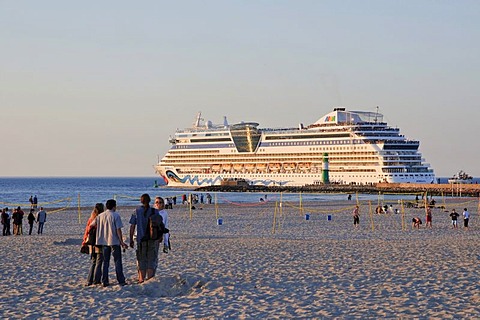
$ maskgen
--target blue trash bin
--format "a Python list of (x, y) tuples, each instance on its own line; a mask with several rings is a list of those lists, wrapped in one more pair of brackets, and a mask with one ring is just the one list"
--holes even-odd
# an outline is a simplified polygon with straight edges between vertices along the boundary
[(306, 213), (308, 214), (305, 214), (305, 220), (310, 220), (310, 214)]
[(327, 215), (327, 220), (330, 221), (332, 220), (332, 215)]
[(218, 219), (217, 220), (217, 225), (222, 225), (223, 224), (223, 220), (224, 219), (220, 218)]

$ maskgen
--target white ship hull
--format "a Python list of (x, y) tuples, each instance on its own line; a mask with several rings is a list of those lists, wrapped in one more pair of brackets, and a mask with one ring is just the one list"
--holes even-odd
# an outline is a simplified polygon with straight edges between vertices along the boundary
[[(251, 174), (247, 173), (197, 174), (188, 174), (182, 175), (175, 173), (175, 171), (170, 170), (171, 173), (175, 174), (178, 179), (170, 177), (165, 181), (169, 187), (195, 187), (215, 185), (221, 185), (223, 180), (236, 180), (245, 179), (250, 185), (273, 186), (294, 186), (317, 185), (322, 184), (322, 174)], [(390, 183), (418, 183), (422, 184), (431, 183), (431, 179), (419, 178), (413, 179), (409, 178), (397, 179), (391, 179), (386, 182)], [(330, 180), (334, 183), (349, 184), (368, 184), (372, 183), (370, 177), (365, 177), (363, 182), (358, 176), (355, 180), (347, 181), (343, 180), (343, 176), (339, 175), (338, 180)], [(162, 171), (157, 166), (158, 173), (163, 177), (167, 177), (167, 173)], [(331, 179), (336, 177), (329, 177)]]
[(389, 127), (386, 123), (381, 122), (382, 116), (378, 113), (351, 111), (340, 109), (328, 114), (306, 128), (268, 129), (257, 129), (258, 124), (249, 122), (232, 125), (213, 126), (209, 123), (204, 127), (200, 125), (200, 116), (193, 128), (177, 131), (175, 137), (171, 139), (172, 147), (155, 167), (156, 171), (170, 187), (191, 187), (219, 185), (225, 180), (243, 179), (250, 185), (275, 186), (295, 186), (314, 185), (326, 183), (351, 184), (372, 184), (380, 182), (399, 183), (431, 183), (436, 179), (433, 171), (424, 161), (418, 151), (419, 142), (408, 140), (399, 133), (399, 129)]

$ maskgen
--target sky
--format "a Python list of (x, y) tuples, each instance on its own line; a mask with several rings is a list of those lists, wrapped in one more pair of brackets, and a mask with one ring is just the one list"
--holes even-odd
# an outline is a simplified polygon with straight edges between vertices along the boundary
[(461, 170), (480, 178), (478, 130), (480, 117), (480, 1), (361, 1), (283, 0), (203, 1), (51, 1), (0, 0), (0, 142), (0, 176), (155, 176), (153, 166), (169, 149), (168, 139), (177, 129), (191, 126), (197, 113), (201, 111), (205, 119), (220, 124), (226, 115), (229, 122), (251, 121), (260, 123), (260, 127), (297, 127), (299, 123), (310, 125), (337, 106), (351, 110), (375, 111), (377, 106), (390, 126), (398, 127), (407, 138), (420, 141), (420, 152), (439, 177), (448, 177)]

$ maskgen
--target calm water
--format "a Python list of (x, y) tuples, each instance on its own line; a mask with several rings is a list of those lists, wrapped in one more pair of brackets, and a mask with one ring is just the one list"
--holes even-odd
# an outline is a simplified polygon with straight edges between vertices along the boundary
[[(98, 177), (90, 178), (0, 178), (0, 207), (9, 206), (18, 206), (29, 207), (28, 199), (32, 195), (37, 195), (39, 204), (48, 207), (65, 207), (69, 202), (71, 206), (77, 206), (79, 196), (81, 206), (92, 206), (97, 202), (103, 202), (115, 197), (119, 205), (138, 205), (140, 194), (149, 193), (152, 197), (158, 195), (163, 197), (176, 196), (180, 199), (182, 194), (187, 194), (193, 191), (186, 189), (154, 188), (156, 177), (133, 178), (129, 177), (121, 178), (103, 178)], [(258, 202), (260, 198), (265, 198), (265, 194), (255, 193), (227, 193), (216, 193), (218, 203), (253, 203)], [(303, 194), (301, 198), (305, 201), (325, 201), (346, 200), (346, 194)], [(282, 195), (284, 201), (299, 201), (299, 195), (286, 193)], [(360, 200), (376, 200), (379, 196), (373, 195), (359, 195)], [(280, 194), (267, 194), (268, 200), (279, 200)], [(69, 200), (63, 200), (57, 204), (52, 203), (67, 198)], [(394, 199), (399, 196), (384, 196)], [(402, 199), (407, 198), (402, 195)]]

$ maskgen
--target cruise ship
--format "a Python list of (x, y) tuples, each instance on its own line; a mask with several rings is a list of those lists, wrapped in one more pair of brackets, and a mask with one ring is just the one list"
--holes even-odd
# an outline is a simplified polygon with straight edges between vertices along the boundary
[(419, 141), (406, 139), (397, 128), (389, 126), (383, 119), (383, 115), (377, 112), (357, 111), (349, 111), (344, 108), (336, 108), (308, 126), (301, 125), (291, 128), (260, 128), (257, 122), (242, 122), (230, 125), (225, 116), (222, 124), (214, 124), (210, 121), (205, 121), (199, 112), (192, 127), (176, 131), (174, 136), (170, 138), (171, 147), (165, 156), (153, 167), (169, 187), (192, 187), (217, 185), (234, 180), (245, 182), (251, 185), (276, 186), (301, 186), (333, 183), (340, 184), (374, 184), (379, 182), (398, 183), (432, 183), (435, 179), (434, 171), (425, 161), (419, 151)]

